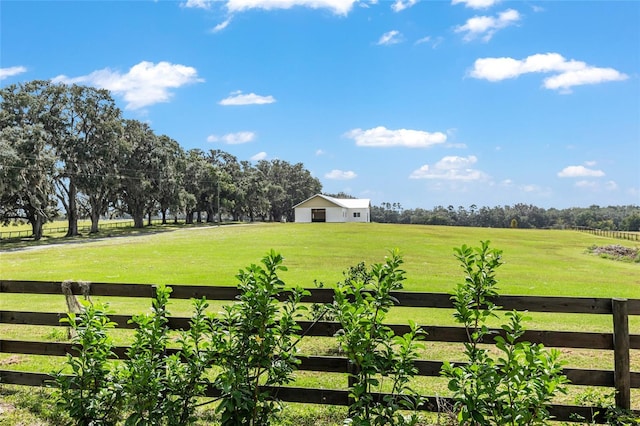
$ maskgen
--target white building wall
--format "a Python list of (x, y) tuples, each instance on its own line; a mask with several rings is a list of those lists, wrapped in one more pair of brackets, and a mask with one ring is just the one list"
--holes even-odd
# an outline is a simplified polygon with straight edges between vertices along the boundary
[[(356, 209), (349, 209), (338, 207), (325, 207), (326, 217), (326, 222), (338, 223), (343, 222), (370, 222), (370, 211), (368, 208)], [(310, 223), (312, 220), (312, 208), (305, 208), (299, 207), (294, 210), (295, 222), (300, 223)], [(354, 213), (359, 213), (359, 217), (354, 217)]]
[(346, 221), (351, 222), (370, 222), (370, 216), (369, 218), (370, 213), (369, 209), (361, 208), (363, 209), (349, 209), (347, 213)]
[(333, 208), (326, 208), (326, 222), (345, 222), (346, 218), (346, 209), (340, 208), (341, 207), (337, 207)]
[(306, 223), (311, 222), (311, 208), (298, 208), (294, 209), (295, 218), (295, 222), (299, 222)]

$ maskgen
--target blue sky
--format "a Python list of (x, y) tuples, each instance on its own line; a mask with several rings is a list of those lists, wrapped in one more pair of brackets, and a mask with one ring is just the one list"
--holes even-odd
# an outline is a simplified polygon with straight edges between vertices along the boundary
[(431, 208), (437, 205), (486, 206), (525, 203), (547, 208), (640, 204), (640, 1), (533, 1), (457, 0), (450, 1), (370, 0), (6, 1), (0, 1), (0, 85), (40, 79), (97, 86), (111, 90), (125, 117), (148, 122), (156, 133), (171, 136), (185, 148), (222, 149), (243, 160), (276, 159), (302, 163), (322, 182), (325, 193), (345, 192), (380, 203), (397, 201), (405, 208)]

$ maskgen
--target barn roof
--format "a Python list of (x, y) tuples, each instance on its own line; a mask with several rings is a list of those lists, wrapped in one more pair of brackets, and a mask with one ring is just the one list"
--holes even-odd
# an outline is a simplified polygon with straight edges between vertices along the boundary
[(321, 194), (317, 194), (293, 206), (293, 208), (300, 206), (305, 203), (312, 199), (319, 197), (324, 199), (340, 207), (351, 209), (360, 208), (370, 208), (370, 199), (350, 199), (336, 198), (328, 196)]

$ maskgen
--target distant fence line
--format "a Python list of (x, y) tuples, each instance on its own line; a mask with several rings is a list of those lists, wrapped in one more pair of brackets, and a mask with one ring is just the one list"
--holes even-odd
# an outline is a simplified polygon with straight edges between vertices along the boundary
[(587, 232), (595, 235), (607, 237), (612, 238), (622, 239), (636, 241), (640, 241), (640, 232), (630, 232), (624, 231), (606, 230), (598, 229), (587, 227), (577, 226), (573, 229), (583, 232)]
[[(105, 229), (120, 228), (133, 227), (135, 221), (131, 220), (118, 220), (116, 221), (109, 221), (99, 222), (99, 229)], [(22, 229), (24, 230), (5, 231), (0, 233), (0, 239), (7, 239), (32, 236), (33, 234), (32, 229)], [(49, 235), (58, 233), (67, 232), (69, 226), (63, 226), (47, 227), (46, 224), (43, 228), (43, 235)], [(78, 232), (88, 232), (91, 228), (91, 223), (87, 224), (78, 224)], [(159, 219), (153, 219), (151, 224), (161, 224), (163, 220)], [(167, 223), (173, 223), (173, 218), (171, 221), (167, 220)]]
[[(640, 334), (629, 334), (628, 315), (640, 315), (640, 299), (625, 299), (513, 296), (504, 295), (495, 298), (495, 303), (505, 310), (560, 313), (597, 314), (612, 316), (613, 333), (527, 330), (522, 338), (533, 343), (541, 343), (549, 347), (609, 350), (613, 352), (614, 370), (602, 370), (565, 368), (564, 373), (573, 385), (609, 387), (616, 390), (616, 406), (629, 410), (631, 406), (631, 389), (640, 389), (640, 372), (630, 371), (630, 349), (640, 350)], [(344, 406), (349, 404), (348, 391), (320, 388), (281, 387), (276, 389), (282, 401)], [(64, 356), (68, 353), (74, 353), (70, 343), (0, 339), (0, 353), (10, 353), (55, 356)], [(171, 297), (175, 299), (205, 298), (220, 301), (235, 300), (239, 293), (237, 287), (173, 285)], [(122, 284), (90, 283), (90, 295), (95, 296), (136, 297), (152, 298), (155, 286), (150, 284)], [(2, 310), (0, 314), (0, 324), (61, 326), (59, 320), (67, 315), (63, 313), (31, 312)], [(453, 305), (447, 293), (393, 292), (402, 307), (452, 309)], [(0, 293), (44, 294), (61, 295), (61, 282), (18, 281), (0, 280)], [(348, 374), (350, 368), (348, 359), (340, 356), (304, 356), (299, 370)], [(594, 412), (599, 412), (594, 421), (604, 424), (606, 420), (600, 408), (558, 404), (553, 404), (549, 410), (558, 421), (577, 421), (575, 414), (590, 420)], [(34, 386), (43, 386), (53, 378), (45, 372), (27, 372), (11, 370), (0, 370), (0, 383)], [(423, 325), (426, 341), (462, 343), (468, 341), (464, 327)], [(308, 339), (314, 336), (333, 337), (340, 327), (338, 323), (301, 321), (300, 324)], [(415, 362), (419, 376), (439, 377), (443, 361), (422, 359)], [(314, 289), (302, 301), (312, 303), (328, 303), (334, 300), (333, 289)], [(452, 403), (451, 399), (425, 395), (426, 403), (420, 408), (427, 411), (438, 411), (438, 402)], [(189, 329), (189, 317), (171, 317), (168, 325), (173, 329)], [(131, 316), (111, 314), (110, 318), (122, 328), (134, 328), (128, 321)], [(392, 324), (391, 328), (398, 334), (409, 332), (409, 326)], [(126, 356), (127, 347), (121, 346), (113, 350), (121, 359)], [(73, 294), (83, 294), (78, 284), (73, 285)], [(207, 395), (215, 395), (215, 389), (208, 389)], [(504, 330), (492, 330), (497, 334), (504, 334)]]
[[(640, 241), (640, 232), (617, 231), (613, 230), (605, 230), (581, 226), (574, 226), (572, 229), (582, 232), (592, 233), (591, 234), (605, 237), (635, 241)], [(116, 221), (104, 221), (99, 223), (99, 229), (104, 229), (134, 227), (134, 220), (118, 220)], [(0, 232), (0, 240), (33, 236), (32, 229), (24, 229), (22, 230), (4, 231)], [(68, 231), (68, 226), (47, 227), (43, 227), (43, 235), (49, 235)], [(91, 228), (91, 224), (82, 224), (78, 226), (78, 232), (88, 232)], [(154, 219), (150, 222), (155, 225), (162, 224), (162, 219)], [(166, 223), (175, 224), (174, 219), (168, 219)], [(179, 222), (184, 224), (184, 218)]]

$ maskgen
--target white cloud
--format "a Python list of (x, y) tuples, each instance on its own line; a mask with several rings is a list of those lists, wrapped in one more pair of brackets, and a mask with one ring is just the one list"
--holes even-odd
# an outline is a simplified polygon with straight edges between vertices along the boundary
[(500, 2), (502, 0), (452, 0), (452, 5), (460, 4), (464, 4), (468, 8), (479, 9), (483, 9), (488, 8)]
[(380, 38), (377, 43), (377, 45), (390, 45), (400, 43), (402, 40), (402, 36), (400, 32), (396, 30), (392, 30), (383, 34)]
[(187, 0), (186, 2), (182, 3), (181, 4), (182, 7), (190, 8), (194, 8), (209, 9), (209, 8), (211, 4), (212, 0)]
[(557, 176), (563, 178), (567, 177), (569, 178), (582, 177), (601, 177), (605, 175), (604, 171), (591, 169), (581, 166), (571, 166), (565, 167), (562, 171), (558, 172)]
[(541, 190), (539, 186), (534, 184), (527, 184), (529, 185), (525, 185), (521, 186), (521, 191), (529, 193), (538, 192)]
[(230, 96), (224, 99), (219, 102), (220, 105), (228, 106), (247, 105), (253, 105), (270, 104), (276, 102), (275, 98), (271, 95), (267, 96), (256, 95), (255, 93), (244, 94), (240, 91), (237, 91), (230, 94)]
[(88, 75), (71, 78), (63, 75), (53, 78), (54, 83), (60, 82), (70, 84), (78, 83), (91, 85), (109, 90), (118, 95), (122, 95), (127, 103), (126, 109), (138, 109), (161, 102), (168, 102), (172, 95), (170, 89), (178, 88), (185, 85), (205, 81), (198, 77), (196, 69), (192, 67), (166, 62), (155, 63), (144, 61), (132, 67), (124, 74), (107, 68), (95, 71)]
[(431, 179), (457, 181), (474, 181), (485, 180), (489, 177), (483, 172), (470, 167), (478, 161), (475, 156), (462, 157), (456, 156), (445, 156), (434, 165), (424, 165), (410, 174), (409, 179)]
[(447, 136), (441, 132), (436, 132), (432, 133), (418, 130), (401, 129), (395, 130), (388, 129), (382, 126), (364, 130), (358, 128), (345, 133), (345, 137), (356, 140), (356, 146), (375, 147), (387, 147), (398, 146), (414, 148), (423, 148), (428, 147), (446, 142)]
[(259, 161), (264, 159), (267, 157), (267, 153), (263, 151), (256, 154), (249, 159), (252, 161)]
[(571, 93), (571, 87), (576, 86), (590, 84), (595, 84), (608, 81), (620, 81), (628, 78), (625, 74), (621, 73), (614, 69), (608, 68), (587, 67), (580, 70), (568, 71), (555, 76), (544, 79), (544, 87), (548, 89), (556, 89), (563, 93)]
[(589, 180), (580, 180), (575, 183), (575, 187), (582, 189), (587, 190), (594, 192), (608, 192), (617, 191), (619, 188), (618, 184), (614, 181), (609, 181), (605, 182)]
[(580, 180), (575, 183), (575, 186), (579, 188), (588, 189), (596, 189), (598, 184), (594, 181)]
[(430, 36), (426, 36), (415, 41), (414, 45), (428, 44), (434, 49), (438, 47), (444, 40), (444, 38), (440, 36), (434, 38)]
[(226, 28), (230, 23), (232, 19), (231, 17), (221, 23), (216, 25), (211, 31), (215, 33), (218, 32), (219, 32)]
[(316, 156), (320, 156), (325, 155), (325, 151), (324, 151), (321, 149), (317, 149), (315, 153)]
[(496, 17), (488, 16), (476, 16), (469, 19), (467, 21), (464, 25), (458, 26), (454, 29), (455, 32), (464, 33), (464, 41), (470, 41), (479, 38), (486, 42), (490, 40), (497, 31), (517, 23), (521, 19), (519, 12), (513, 9), (509, 9), (499, 13)]
[(525, 193), (545, 197), (553, 195), (553, 189), (546, 187), (547, 188), (534, 184), (526, 184), (518, 187), (518, 190)]
[(227, 0), (227, 9), (231, 12), (240, 12), (252, 9), (274, 10), (275, 9), (289, 9), (296, 6), (301, 6), (316, 9), (330, 9), (334, 14), (346, 16), (351, 10), (357, 0)]
[(626, 80), (628, 76), (611, 68), (600, 68), (591, 66), (582, 61), (568, 60), (558, 53), (533, 54), (522, 61), (508, 57), (492, 58), (480, 58), (475, 61), (473, 69), (470, 73), (471, 77), (488, 80), (494, 82), (518, 77), (523, 74), (534, 73), (554, 73), (557, 74), (544, 80), (544, 87), (548, 89), (556, 89), (567, 93), (572, 86), (591, 84), (596, 84), (609, 81), (619, 81)]
[(241, 144), (247, 143), (255, 140), (256, 134), (255, 132), (245, 131), (240, 132), (231, 133), (221, 136), (211, 135), (207, 137), (207, 142), (221, 142), (232, 145)]
[(23, 66), (13, 66), (15, 67), (1, 68), (0, 69), (0, 80), (23, 73), (27, 71), (27, 68)]
[(357, 177), (356, 173), (352, 171), (344, 171), (336, 169), (333, 170), (325, 174), (325, 178), (335, 180), (348, 180), (353, 179)]
[(418, 1), (419, 0), (396, 0), (392, 5), (391, 7), (393, 11), (398, 12), (411, 7), (415, 5)]
[(585, 161), (585, 163), (584, 164), (589, 167), (592, 167), (596, 165), (598, 163), (595, 161)]
[(613, 191), (618, 190), (619, 187), (615, 181), (607, 181), (604, 186), (605, 186), (605, 190), (609, 191)]
[(462, 149), (466, 149), (467, 147), (468, 146), (464, 143), (450, 143), (445, 145), (448, 148)]

